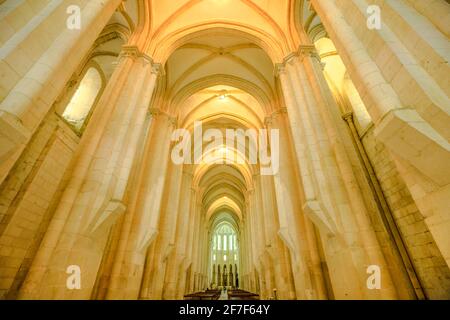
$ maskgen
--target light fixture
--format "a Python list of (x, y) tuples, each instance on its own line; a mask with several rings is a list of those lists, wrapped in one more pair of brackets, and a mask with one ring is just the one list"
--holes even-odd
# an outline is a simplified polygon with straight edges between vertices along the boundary
[(224, 91), (221, 91), (218, 95), (219, 100), (223, 101), (227, 99), (228, 95), (227, 91), (226, 90), (222, 90)]

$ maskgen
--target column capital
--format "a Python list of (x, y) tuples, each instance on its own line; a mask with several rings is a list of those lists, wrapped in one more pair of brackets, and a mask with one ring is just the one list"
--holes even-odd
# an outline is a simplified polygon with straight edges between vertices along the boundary
[(149, 108), (148, 112), (151, 116), (155, 117), (159, 115), (161, 112), (162, 111), (158, 108), (152, 107), (150, 108)]
[(175, 127), (177, 126), (178, 122), (178, 118), (170, 115), (166, 113), (165, 114), (167, 117), (169, 124)]
[(275, 118), (281, 115), (287, 114), (288, 112), (287, 108), (285, 107), (281, 107), (283, 108), (280, 108), (274, 111), (271, 116), (273, 118)]
[(76, 87), (80, 80), (81, 80), (77, 75), (73, 75), (69, 81), (68, 82), (66, 86), (67, 89), (70, 89)]
[(298, 49), (295, 51), (290, 53), (284, 58), (282, 63), (279, 63), (275, 65), (275, 76), (278, 77), (278, 76), (286, 71), (286, 65), (294, 63), (295, 59), (299, 59), (301, 61), (306, 57), (316, 58), (320, 62), (322, 61), (321, 60), (316, 48), (313, 44), (308, 44), (306, 45), (299, 45)]
[(126, 57), (135, 60), (139, 58), (143, 58), (146, 61), (153, 64), (153, 59), (149, 56), (141, 51), (140, 50), (137, 46), (133, 45), (124, 45), (123, 47), (122, 45), (122, 50), (120, 53), (119, 57)]
[(274, 67), (274, 74), (277, 79), (280, 75), (287, 73), (286, 72), (286, 67), (284, 62), (282, 63), (276, 63)]
[(283, 61), (283, 63), (286, 67), (287, 64), (292, 64), (296, 61), (294, 60), (299, 57), (299, 56), (298, 52), (292, 52), (286, 56)]
[(271, 114), (266, 117), (264, 123), (267, 126), (273, 124), (273, 121), (279, 116), (285, 114), (289, 113), (288, 112), (286, 107), (283, 107), (276, 110)]
[(320, 65), (323, 70), (325, 66), (323, 62), (322, 64), (322, 60), (321, 57), (317, 51), (316, 47), (313, 45), (300, 45), (297, 52), (301, 60), (302, 60), (307, 57), (313, 58), (314, 59), (315, 58)]
[(153, 59), (148, 55), (140, 50), (137, 46), (133, 45), (124, 45), (120, 54), (119, 57), (120, 58), (124, 57), (133, 59), (135, 61), (139, 59), (141, 59), (146, 63), (151, 65), (151, 72), (156, 75), (158, 76), (160, 75), (164, 75), (164, 68), (162, 64), (160, 63), (155, 63)]
[(150, 107), (148, 111), (148, 114), (154, 118), (158, 117), (159, 116), (166, 116), (170, 124), (176, 126), (178, 122), (178, 119), (175, 117), (164, 111), (159, 108), (154, 107)]
[(298, 48), (297, 53), (296, 51), (297, 56), (302, 57), (315, 57), (320, 59), (320, 58), (317, 51), (315, 46), (313, 44), (309, 44), (307, 45), (300, 45)]
[(165, 71), (164, 66), (160, 63), (152, 63), (152, 73), (156, 75), (157, 76), (163, 76), (165, 75)]
[(283, 60), (283, 62), (275, 64), (275, 70), (274, 72), (276, 77), (278, 77), (282, 74), (285, 74), (287, 64), (293, 64), (297, 58), (301, 61), (306, 57), (316, 58), (320, 63), (321, 60), (316, 48), (313, 44), (306, 44), (304, 45), (299, 45), (298, 49), (288, 54)]
[(342, 119), (343, 119), (348, 122), (353, 120), (353, 117), (354, 115), (352, 111), (349, 112), (342, 115)]
[(265, 117), (264, 121), (264, 125), (267, 127), (273, 124), (273, 116), (271, 115), (266, 117)]

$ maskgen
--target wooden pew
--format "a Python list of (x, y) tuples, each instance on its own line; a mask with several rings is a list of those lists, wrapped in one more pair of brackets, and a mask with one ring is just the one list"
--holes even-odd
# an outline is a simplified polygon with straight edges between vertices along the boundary
[(228, 292), (229, 299), (232, 300), (260, 300), (260, 299), (259, 295), (253, 293), (237, 289), (239, 290), (233, 290)]
[(217, 290), (208, 290), (204, 292), (192, 293), (194, 294), (185, 295), (184, 298), (186, 300), (195, 300), (199, 301), (210, 300), (217, 300), (220, 298), (221, 292)]

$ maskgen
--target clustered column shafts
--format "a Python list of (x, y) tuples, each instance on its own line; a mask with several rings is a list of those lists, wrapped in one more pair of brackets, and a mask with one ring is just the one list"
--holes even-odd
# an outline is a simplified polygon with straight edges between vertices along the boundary
[[(265, 4), (237, 1), (249, 21), (222, 21), (222, 13), (235, 14), (212, 5), (205, 17), (199, 1), (187, 2), (165, 21), (149, 20), (160, 4), (152, 1), (78, 0), (74, 6), (81, 15), (81, 27), (71, 30), (67, 25), (69, 0), (44, 1), (6, 1), (1, 14), (0, 81), (0, 299), (182, 299), (223, 288), (247, 290), (263, 299), (420, 299), (449, 297), (450, 248), (448, 244), (450, 184), (450, 104), (448, 82), (448, 29), (439, 17), (450, 9), (444, 0), (438, 0), (426, 6), (419, 0), (375, 1), (382, 11), (382, 30), (366, 27), (368, 0), (299, 0), (293, 7), (273, 3), (273, 9), (296, 17), (287, 26), (260, 22), (273, 15)], [(195, 142), (182, 151), (197, 156), (224, 154), (216, 163), (173, 162), (174, 132), (185, 130), (194, 141), (199, 120), (223, 133), (228, 128), (276, 130), (280, 141), (270, 140), (269, 153), (279, 150), (277, 171), (266, 177), (261, 163), (240, 162), (242, 150), (222, 144), (207, 154), (207, 141)], [(80, 95), (80, 131), (64, 114)], [(225, 225), (231, 229), (222, 234), (223, 248), (215, 248), (214, 233)], [(364, 139), (358, 134), (360, 110), (369, 126)], [(80, 287), (72, 287), (70, 269), (82, 279)], [(93, 85), (85, 74), (93, 68), (100, 80)], [(222, 38), (237, 43), (228, 48), (215, 48)], [(328, 68), (331, 64), (344, 79), (335, 80)], [(213, 27), (202, 22), (218, 14)], [(371, 280), (380, 278), (382, 287), (374, 288)], [(319, 54), (328, 44), (333, 50)], [(299, 4), (302, 13), (290, 11)], [(205, 57), (192, 53), (206, 51)]]

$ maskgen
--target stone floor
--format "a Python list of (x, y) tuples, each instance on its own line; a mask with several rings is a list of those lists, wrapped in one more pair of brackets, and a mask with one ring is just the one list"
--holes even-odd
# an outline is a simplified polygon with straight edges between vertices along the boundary
[(185, 296), (185, 300), (201, 300), (199, 301), (208, 300), (260, 300), (259, 295), (247, 291), (236, 289), (238, 290), (222, 290), (224, 291), (216, 290), (209, 290), (202, 292), (191, 294)]

